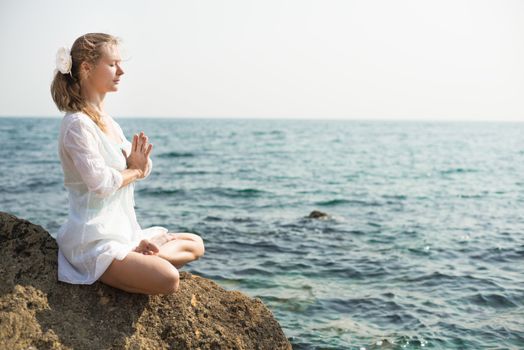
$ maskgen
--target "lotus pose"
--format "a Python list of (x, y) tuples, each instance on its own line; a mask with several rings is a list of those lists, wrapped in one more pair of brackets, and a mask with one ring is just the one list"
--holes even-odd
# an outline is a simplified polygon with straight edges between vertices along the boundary
[(51, 86), (51, 95), (59, 110), (65, 112), (61, 125), (58, 143), (58, 151), (64, 175), (64, 185), (68, 192), (69, 208), (67, 221), (61, 226), (56, 235), (58, 247), (58, 277), (60, 281), (76, 284), (91, 284), (98, 280), (106, 284), (129, 292), (148, 294), (167, 294), (175, 292), (179, 285), (179, 268), (204, 255), (204, 243), (200, 236), (192, 233), (170, 233), (165, 227), (157, 226), (142, 229), (137, 221), (134, 209), (134, 181), (140, 181), (149, 176), (152, 169), (151, 153), (154, 146), (143, 132), (133, 135), (132, 142), (128, 141), (118, 123), (104, 111), (104, 100), (106, 93), (118, 90), (119, 80), (124, 73), (122, 69), (118, 38), (104, 33), (88, 33), (78, 38), (69, 50), (62, 47), (57, 53), (57, 67)]

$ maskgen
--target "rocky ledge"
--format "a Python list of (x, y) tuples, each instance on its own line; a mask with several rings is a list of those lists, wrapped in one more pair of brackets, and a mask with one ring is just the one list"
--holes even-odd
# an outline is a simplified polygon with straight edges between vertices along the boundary
[(259, 299), (252, 299), (237, 291), (227, 291), (211, 280), (182, 271), (180, 287), (175, 294), (164, 296), (151, 296), (127, 293), (99, 283), (91, 285), (71, 285), (57, 281), (57, 247), (54, 239), (41, 227), (7, 213), (0, 212), (0, 348), (5, 349), (220, 349), (291, 349), (291, 346), (271, 312)]

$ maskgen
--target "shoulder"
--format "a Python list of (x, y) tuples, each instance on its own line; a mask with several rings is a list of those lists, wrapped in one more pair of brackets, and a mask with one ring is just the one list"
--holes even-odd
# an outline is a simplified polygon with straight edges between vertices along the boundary
[(63, 123), (66, 129), (71, 129), (69, 128), (77, 129), (81, 129), (94, 130), (95, 123), (92, 121), (88, 115), (82, 112), (68, 112), (63, 118)]
[(63, 137), (64, 143), (68, 144), (76, 144), (79, 142), (91, 142), (98, 138), (96, 129), (97, 127), (95, 123), (91, 120), (89, 116), (82, 112), (77, 112), (73, 113), (67, 113), (64, 117), (62, 121), (62, 127)]

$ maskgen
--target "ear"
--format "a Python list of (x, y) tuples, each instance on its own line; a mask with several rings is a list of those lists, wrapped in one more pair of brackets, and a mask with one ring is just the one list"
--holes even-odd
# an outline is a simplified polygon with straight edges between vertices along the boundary
[(88, 62), (84, 61), (83, 61), (80, 66), (80, 75), (86, 78), (88, 77), (90, 73), (92, 68), (90, 64)]

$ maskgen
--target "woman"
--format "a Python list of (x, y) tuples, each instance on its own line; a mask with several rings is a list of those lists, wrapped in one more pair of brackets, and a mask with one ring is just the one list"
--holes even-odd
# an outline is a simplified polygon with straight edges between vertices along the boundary
[(131, 144), (126, 138), (117, 122), (104, 111), (104, 100), (106, 93), (118, 90), (118, 84), (123, 73), (118, 47), (120, 39), (104, 33), (90, 33), (77, 38), (70, 51), (62, 47), (57, 54), (57, 68), (51, 87), (52, 97), (59, 110), (66, 112), (61, 124), (59, 140), (59, 154), (64, 174), (64, 184), (69, 194), (69, 213), (67, 221), (60, 227), (56, 239), (59, 247), (58, 260), (58, 280), (76, 284), (91, 284), (98, 280), (111, 286), (130, 292), (148, 294), (167, 294), (175, 292), (179, 285), (179, 269), (185, 264), (201, 257), (204, 253), (204, 242), (198, 235), (190, 233), (169, 233), (165, 227), (157, 226), (141, 229), (136, 219), (134, 208), (134, 182), (142, 180), (150, 174), (152, 167), (150, 156), (153, 146), (143, 132), (134, 135)]

